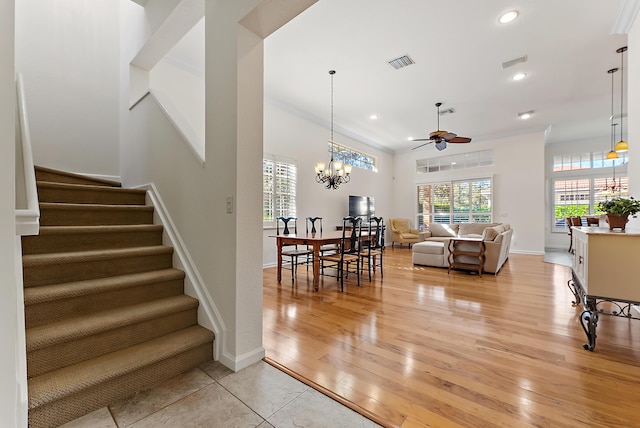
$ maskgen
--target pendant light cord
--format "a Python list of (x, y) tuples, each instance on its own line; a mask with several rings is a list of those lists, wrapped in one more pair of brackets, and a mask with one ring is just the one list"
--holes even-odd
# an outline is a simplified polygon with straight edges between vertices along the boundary
[(621, 52), (621, 66), (620, 70), (621, 72), (621, 89), (620, 106), (621, 104), (620, 111), (620, 120), (621, 132), (620, 134), (621, 138), (621, 142), (624, 138), (623, 137), (623, 96), (624, 90), (623, 92), (624, 82), (624, 67), (623, 69), (624, 61), (624, 51), (626, 50), (626, 46)]
[(331, 161), (333, 161), (334, 149), (334, 93), (334, 88), (333, 77), (335, 73), (335, 70), (330, 70), (329, 73), (331, 77), (331, 81), (330, 85), (331, 91), (331, 143)]

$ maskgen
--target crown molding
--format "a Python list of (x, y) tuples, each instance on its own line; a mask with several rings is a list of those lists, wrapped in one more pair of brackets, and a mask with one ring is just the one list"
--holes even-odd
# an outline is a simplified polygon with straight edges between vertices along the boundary
[(622, 2), (615, 21), (611, 29), (611, 34), (628, 34), (633, 25), (634, 22), (640, 8), (640, 0), (624, 0)]

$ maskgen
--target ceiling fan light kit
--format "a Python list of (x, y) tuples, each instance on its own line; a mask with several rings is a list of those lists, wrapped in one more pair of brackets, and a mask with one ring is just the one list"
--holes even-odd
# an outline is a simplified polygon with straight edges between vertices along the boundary
[(438, 129), (429, 134), (429, 138), (421, 139), (410, 139), (415, 142), (422, 141), (426, 141), (425, 143), (412, 148), (412, 150), (422, 147), (433, 142), (437, 150), (442, 151), (447, 147), (447, 143), (469, 143), (472, 138), (464, 137), (459, 137), (453, 133), (439, 129), (439, 118), (441, 114), (440, 111), (441, 102), (437, 102), (435, 105), (437, 109), (437, 123)]

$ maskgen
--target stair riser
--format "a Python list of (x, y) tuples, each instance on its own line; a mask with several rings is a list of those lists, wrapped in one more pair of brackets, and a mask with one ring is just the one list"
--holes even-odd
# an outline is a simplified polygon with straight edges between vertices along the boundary
[(173, 357), (159, 362), (132, 373), (126, 374), (115, 379), (108, 379), (97, 385), (61, 399), (29, 410), (29, 428), (53, 428), (119, 400), (132, 395), (137, 392), (162, 382), (212, 359), (212, 344), (208, 343), (197, 347)]
[(159, 282), (128, 288), (121, 288), (96, 294), (92, 294), (71, 298), (29, 305), (25, 306), (25, 320), (27, 328), (55, 322), (72, 317), (78, 317), (95, 313), (99, 311), (113, 309), (124, 306), (147, 302), (151, 300), (159, 299), (183, 294), (184, 280), (180, 278), (175, 280)]
[(38, 200), (42, 202), (67, 203), (97, 204), (118, 205), (145, 205), (145, 192), (133, 192), (121, 189), (105, 187), (103, 191), (97, 189), (53, 188), (46, 186), (38, 185)]
[(59, 208), (41, 207), (41, 211), (40, 226), (85, 226), (108, 225), (147, 224), (153, 224), (153, 210), (128, 210), (125, 208), (115, 208), (99, 210), (74, 210)]
[(62, 234), (50, 235), (28, 236), (22, 238), (22, 249), (24, 255), (33, 254), (39, 254), (63, 252), (86, 251), (121, 248), (132, 248), (136, 247), (162, 245), (162, 229), (159, 230), (124, 232), (99, 233)]
[(36, 181), (44, 181), (61, 183), (76, 184), (94, 185), (110, 187), (118, 187), (116, 183), (106, 182), (101, 180), (97, 180), (87, 177), (78, 176), (62, 174), (51, 171), (47, 171), (37, 168), (35, 169)]
[(143, 322), (129, 325), (125, 325), (120, 328), (84, 337), (79, 337), (69, 341), (33, 351), (27, 351), (27, 367), (28, 377), (36, 376), (54, 370), (94, 358), (154, 339), (197, 324), (197, 307), (189, 310), (170, 314)]
[(172, 253), (167, 253), (157, 254), (95, 260), (71, 260), (66, 263), (29, 266), (23, 267), (24, 286), (28, 287), (108, 277), (164, 269), (172, 267)]

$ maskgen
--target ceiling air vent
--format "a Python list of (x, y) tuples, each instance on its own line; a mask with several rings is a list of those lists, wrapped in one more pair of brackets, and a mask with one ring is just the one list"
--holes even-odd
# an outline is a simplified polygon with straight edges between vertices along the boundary
[(524, 55), (524, 56), (507, 61), (502, 63), (502, 68), (505, 69), (513, 66), (519, 63), (523, 63), (528, 61), (527, 55)]
[(411, 65), (416, 63), (407, 55), (403, 55), (403, 56), (387, 61), (389, 65), (391, 65), (395, 70)]
[(440, 115), (444, 115), (451, 114), (455, 113), (455, 112), (454, 108), (448, 108), (446, 109), (441, 109), (439, 112)]

